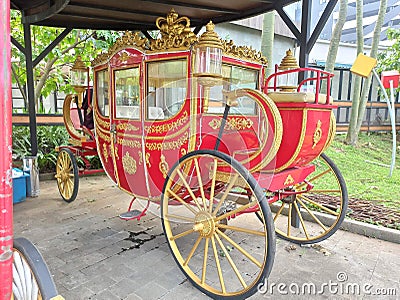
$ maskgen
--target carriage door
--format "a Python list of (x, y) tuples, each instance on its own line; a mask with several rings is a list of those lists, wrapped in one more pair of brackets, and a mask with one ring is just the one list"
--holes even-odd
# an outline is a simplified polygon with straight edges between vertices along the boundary
[(132, 49), (125, 49), (114, 55), (110, 62), (112, 73), (112, 77), (113, 93), (112, 98), (113, 102), (111, 114), (111, 139), (113, 150), (113, 158), (117, 176), (117, 181), (120, 188), (137, 196), (147, 195), (146, 185), (144, 173), (142, 146), (142, 119), (140, 106), (141, 96), (141, 64), (143, 56), (139, 51)]
[(163, 60), (157, 59), (148, 61), (145, 66), (146, 78), (146, 96), (144, 99), (145, 123), (144, 121), (145, 151), (145, 156), (148, 173), (147, 177), (149, 186), (150, 197), (156, 197), (160, 196), (168, 170), (176, 163), (181, 156), (187, 152), (189, 143), (190, 101), (187, 101), (188, 97), (188, 60), (186, 56), (173, 59)]

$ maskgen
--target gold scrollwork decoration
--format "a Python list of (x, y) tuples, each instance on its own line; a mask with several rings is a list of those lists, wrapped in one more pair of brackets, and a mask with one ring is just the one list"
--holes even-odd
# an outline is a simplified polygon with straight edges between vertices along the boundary
[(123, 168), (125, 172), (131, 175), (135, 174), (137, 169), (136, 160), (132, 157), (130, 156), (128, 152), (126, 152), (122, 159)]
[(120, 145), (132, 148), (141, 148), (141, 143), (139, 141), (135, 140), (129, 140), (122, 138), (117, 138), (117, 143)]
[(150, 153), (146, 152), (145, 154), (145, 158), (146, 164), (149, 166), (147, 167), (151, 167), (150, 158)]
[(285, 180), (284, 185), (290, 185), (294, 183), (295, 181), (291, 175), (289, 173), (287, 177)]
[(177, 130), (183, 125), (188, 122), (188, 113), (185, 111), (180, 118), (172, 122), (167, 123), (159, 125), (155, 125), (147, 126), (144, 127), (145, 131), (149, 134), (154, 133), (159, 133), (159, 134), (163, 133)]
[[(225, 129), (228, 130), (239, 130), (248, 129), (252, 127), (253, 123), (253, 121), (249, 119), (237, 118), (230, 118), (226, 124), (225, 125)], [(220, 128), (222, 119), (213, 119), (209, 122), (209, 126), (215, 130), (219, 128)]]
[(104, 128), (107, 129), (111, 128), (110, 127), (110, 123), (103, 120), (97, 115), (97, 112), (95, 115), (96, 124), (98, 124)]
[(111, 141), (110, 136), (102, 132), (103, 131), (99, 128), (96, 128), (96, 135), (100, 138), (106, 142), (110, 143)]
[(313, 137), (313, 143), (312, 148), (313, 150), (321, 139), (322, 137), (322, 133), (323, 133), (321, 128), (322, 124), (323, 123), (319, 120), (318, 119), (315, 131)]
[(153, 143), (148, 142), (145, 144), (146, 148), (150, 151), (159, 150), (173, 150), (178, 149), (183, 145), (188, 142), (189, 135), (187, 131), (178, 139), (173, 141), (155, 142), (151, 142)]
[(166, 178), (169, 168), (169, 166), (165, 159), (165, 156), (162, 154), (161, 154), (159, 166), (159, 169), (163, 176), (163, 178)]
[(107, 144), (105, 142), (103, 145), (103, 156), (106, 162), (107, 164), (108, 162), (108, 156), (109, 156), (107, 148)]
[(178, 49), (188, 49), (193, 43), (197, 41), (197, 37), (191, 30), (190, 25), (190, 21), (188, 17), (182, 17), (178, 18), (178, 15), (173, 8), (166, 17), (167, 18), (159, 17), (156, 21), (156, 25), (159, 29), (161, 34), (161, 38), (154, 40), (150, 40), (150, 50), (155, 51), (159, 50)]
[(94, 66), (106, 63), (114, 53), (130, 46), (135, 46), (143, 51), (149, 48), (149, 42), (147, 38), (142, 37), (141, 33), (137, 32), (126, 31), (123, 36), (117, 39), (113, 46), (111, 46), (107, 52), (102, 53), (92, 60), (91, 65)]
[(133, 125), (128, 122), (126, 123), (120, 123), (117, 125), (117, 129), (120, 131), (138, 131), (139, 129), (139, 128)]
[(119, 160), (120, 158), (118, 153), (118, 149), (117, 145), (114, 145), (114, 153), (115, 159)]
[(181, 148), (180, 150), (181, 154), (181, 156), (183, 156), (187, 154), (187, 150), (185, 148)]
[(263, 56), (261, 52), (246, 46), (238, 46), (234, 44), (232, 40), (228, 41), (222, 41), (224, 54), (233, 56), (241, 59), (253, 61), (266, 65), (268, 64), (268, 59), (264, 56)]

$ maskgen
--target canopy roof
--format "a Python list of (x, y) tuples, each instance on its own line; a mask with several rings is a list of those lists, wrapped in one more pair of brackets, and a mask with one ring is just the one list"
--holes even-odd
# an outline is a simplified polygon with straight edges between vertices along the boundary
[(191, 26), (195, 27), (204, 25), (211, 20), (215, 23), (225, 22), (244, 18), (256, 15), (296, 2), (295, 0), (252, 0), (248, 1), (240, 0), (182, 0), (178, 1), (172, 0), (119, 0), (115, 1), (105, 0), (11, 0), (11, 7), (23, 11), (23, 23), (46, 26), (71, 28), (92, 29), (129, 30), (147, 30), (156, 29), (155, 20), (159, 17), (164, 17), (173, 8), (182, 16), (187, 16), (191, 21)]

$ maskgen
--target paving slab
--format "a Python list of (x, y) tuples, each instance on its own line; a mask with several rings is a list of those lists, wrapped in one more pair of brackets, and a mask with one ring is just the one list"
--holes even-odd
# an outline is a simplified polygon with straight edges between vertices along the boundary
[[(27, 237), (38, 247), (49, 267), (59, 292), (66, 300), (106, 299), (210, 299), (192, 286), (181, 272), (171, 254), (163, 234), (158, 205), (151, 204), (149, 213), (139, 221), (122, 221), (117, 216), (126, 210), (129, 204), (131, 197), (114, 186), (106, 176), (80, 177), (80, 187), (77, 199), (71, 203), (64, 202), (59, 195), (55, 181), (41, 181), (40, 186), (40, 196), (14, 205), (14, 232), (16, 237)], [(400, 299), (400, 244), (363, 236), (344, 231), (339, 231), (316, 247), (289, 247), (289, 242), (277, 238), (277, 247), (274, 265), (268, 281), (251, 299), (332, 299)], [(145, 203), (135, 203), (137, 208), (141, 208)]]

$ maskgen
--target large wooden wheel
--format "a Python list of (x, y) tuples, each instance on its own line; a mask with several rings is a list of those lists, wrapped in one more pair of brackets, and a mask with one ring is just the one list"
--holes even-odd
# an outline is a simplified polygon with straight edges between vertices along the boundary
[(60, 150), (57, 157), (56, 170), (56, 178), (59, 191), (64, 201), (71, 202), (75, 200), (78, 192), (79, 184), (78, 166), (74, 155), (69, 149), (65, 148)]
[[(275, 233), (270, 211), (265, 195), (251, 174), (238, 162), (226, 154), (212, 150), (198, 150), (183, 156), (171, 169), (166, 179), (163, 191), (161, 203), (162, 223), (169, 247), (175, 260), (182, 271), (191, 282), (200, 290), (213, 298), (244, 298), (248, 297), (257, 291), (257, 287), (270, 274), (275, 254)], [(261, 224), (254, 211), (258, 210), (261, 217)]]
[(13, 295), (13, 299), (22, 300), (28, 299), (37, 300), (57, 299), (60, 300), (64, 298), (58, 295), (54, 282), (50, 273), (42, 257), (34, 245), (28, 240), (24, 238), (15, 238), (13, 246), (13, 282), (12, 287)]
[(336, 166), (325, 154), (321, 154), (313, 163), (317, 169), (306, 180), (313, 185), (312, 190), (306, 191), (307, 183), (303, 182), (294, 186), (292, 190), (296, 192), (303, 192), (298, 194), (290, 196), (278, 202), (274, 203), (276, 213), (274, 217), (276, 231), (278, 236), (290, 241), (301, 244), (317, 243), (331, 236), (334, 232), (338, 230), (347, 212), (348, 200), (347, 188), (344, 180), (339, 170)]

